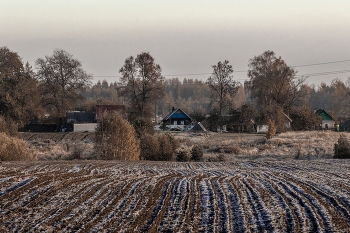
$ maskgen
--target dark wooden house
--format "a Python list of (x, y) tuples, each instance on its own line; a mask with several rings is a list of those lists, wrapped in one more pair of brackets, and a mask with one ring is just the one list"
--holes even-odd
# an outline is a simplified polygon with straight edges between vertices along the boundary
[(173, 108), (173, 111), (166, 116), (162, 121), (162, 123), (171, 129), (173, 128), (177, 128), (183, 130), (185, 130), (186, 126), (190, 125), (192, 122), (192, 120), (184, 111), (179, 108)]

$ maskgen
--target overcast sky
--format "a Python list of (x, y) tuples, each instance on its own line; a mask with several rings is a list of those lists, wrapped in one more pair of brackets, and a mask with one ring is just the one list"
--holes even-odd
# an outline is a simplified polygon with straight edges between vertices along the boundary
[[(0, 0), (0, 46), (6, 46), (19, 54), (26, 61), (33, 65), (36, 59), (45, 55), (51, 55), (55, 48), (64, 49), (82, 62), (85, 70), (95, 76), (94, 81), (105, 79), (110, 82), (118, 81), (118, 77), (100, 77), (104, 76), (119, 76), (118, 71), (127, 57), (148, 51), (162, 68), (164, 75), (210, 73), (213, 65), (220, 61), (229, 60), (235, 71), (246, 71), (249, 59), (271, 49), (288, 64), (294, 66), (335, 61), (349, 61), (324, 65), (301, 67), (296, 67), (300, 74), (306, 74), (350, 70), (350, 1), (344, 0), (219, 0), (212, 1), (202, 0), (161, 0), (157, 1), (143, 0), (98, 0)], [(350, 76), (350, 72), (330, 75), (313, 76), (308, 79), (308, 84), (324, 82), (328, 84), (337, 77), (345, 81)], [(246, 72), (236, 72), (233, 77), (242, 82), (247, 78)], [(206, 80), (209, 74), (193, 76), (179, 76), (179, 78), (195, 78)]]

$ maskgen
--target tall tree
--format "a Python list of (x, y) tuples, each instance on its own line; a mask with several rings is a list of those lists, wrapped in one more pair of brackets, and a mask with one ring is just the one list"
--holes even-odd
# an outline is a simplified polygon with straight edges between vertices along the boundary
[(208, 78), (207, 82), (210, 88), (211, 92), (211, 103), (213, 107), (217, 106), (221, 116), (223, 111), (229, 108), (232, 102), (232, 99), (237, 90), (238, 82), (233, 80), (233, 69), (231, 65), (229, 65), (229, 61), (225, 60), (224, 62), (218, 62), (218, 64), (212, 66), (213, 70), (212, 75)]
[(141, 117), (147, 118), (151, 117), (153, 112), (153, 108), (157, 100), (164, 96), (164, 89), (165, 87), (164, 78), (161, 73), (162, 69), (161, 69), (160, 65), (156, 64), (153, 57), (147, 52), (144, 52), (138, 55), (135, 60), (132, 56), (126, 59), (125, 63), (119, 72), (123, 75), (121, 79), (122, 85), (120, 94), (125, 97), (130, 101), (130, 105), (128, 109), (129, 115), (129, 119), (133, 122), (136, 118)]
[(61, 49), (56, 49), (51, 56), (45, 56), (45, 58), (40, 58), (36, 60), (36, 76), (40, 84), (43, 97), (43, 105), (47, 108), (59, 118), (64, 118), (67, 110), (72, 109), (74, 105), (80, 96), (77, 92), (78, 90), (82, 90), (89, 85), (92, 78), (92, 76), (83, 70), (81, 62), (76, 59), (69, 53)]
[(349, 93), (343, 81), (337, 78), (337, 79), (332, 80), (331, 87), (331, 93), (332, 91), (331, 98), (331, 111), (337, 115), (337, 116), (341, 116), (348, 117), (350, 113), (349, 108), (349, 104), (350, 98)]
[(276, 57), (274, 51), (267, 51), (260, 55), (255, 57), (249, 61), (248, 77), (250, 78), (248, 86), (252, 96), (256, 101), (259, 110), (262, 110), (269, 106), (277, 106), (283, 110), (288, 112), (292, 107), (298, 105), (303, 96), (304, 92), (300, 92), (300, 88), (306, 78), (296, 76), (297, 71), (292, 67), (288, 66), (281, 57)]
[(10, 118), (16, 122), (19, 126), (23, 126), (35, 118), (40, 117), (43, 113), (40, 103), (40, 96), (38, 93), (38, 86), (37, 82), (33, 76), (33, 72), (30, 65), (28, 63), (24, 66), (21, 59), (17, 53), (12, 51), (6, 47), (0, 47), (0, 115), (4, 115), (6, 118)]

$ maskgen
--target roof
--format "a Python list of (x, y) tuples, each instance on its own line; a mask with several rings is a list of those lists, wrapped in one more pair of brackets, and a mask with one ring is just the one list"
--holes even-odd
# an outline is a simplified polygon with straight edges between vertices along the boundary
[(322, 117), (320, 114), (323, 112), (327, 114), (332, 120), (336, 121), (338, 119), (336, 117), (332, 112), (324, 110), (325, 109), (317, 109), (315, 113), (320, 116)]
[(194, 126), (190, 131), (197, 132), (206, 132), (207, 131), (203, 125), (199, 122), (195, 125)]
[(177, 108), (175, 109), (166, 116), (162, 121), (166, 121), (174, 114), (179, 110), (184, 114), (192, 121), (192, 120), (184, 111), (179, 108)]
[(348, 126), (350, 121), (350, 120), (349, 120), (345, 121), (345, 122), (340, 125), (342, 126)]

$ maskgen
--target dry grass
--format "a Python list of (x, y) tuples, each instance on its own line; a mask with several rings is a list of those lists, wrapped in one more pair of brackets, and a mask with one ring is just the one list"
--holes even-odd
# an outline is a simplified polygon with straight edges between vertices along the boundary
[[(333, 151), (334, 145), (340, 136), (340, 133), (331, 131), (308, 131), (304, 132), (288, 132), (275, 135), (273, 139), (267, 140), (264, 134), (213, 133), (203, 134), (194, 134), (178, 132), (171, 133), (180, 143), (179, 150), (183, 150), (190, 151), (194, 145), (201, 145), (204, 149), (203, 161), (207, 161), (211, 158), (217, 158), (220, 153), (224, 153), (227, 161), (250, 159), (264, 160), (268, 159), (277, 160), (305, 159), (309, 160), (314, 159), (328, 159), (333, 157)], [(93, 144), (91, 140), (84, 140), (81, 135), (71, 135), (67, 134), (65, 138), (69, 137), (73, 140), (59, 140), (41, 139), (37, 137), (32, 141), (27, 141), (30, 153), (39, 160), (58, 160), (83, 159), (95, 159), (93, 149)], [(350, 133), (343, 134), (349, 139)], [(53, 135), (52, 138), (58, 138)], [(30, 138), (30, 135), (26, 137)]]
[[(333, 148), (341, 133), (330, 131), (308, 131), (304, 132), (288, 132), (275, 135), (273, 139), (267, 140), (264, 134), (243, 134), (221, 133), (211, 133), (206, 137), (197, 137), (193, 135), (179, 135), (181, 144), (188, 145), (199, 144), (203, 146), (205, 150), (203, 159), (206, 161), (215, 158), (221, 153), (225, 153), (227, 160), (230, 161), (240, 159), (275, 159), (280, 160), (301, 159), (305, 159), (309, 160), (314, 159), (328, 159), (333, 157)], [(350, 136), (349, 133), (344, 133), (349, 140)]]
[(66, 141), (56, 142), (39, 139), (28, 143), (32, 154), (35, 154), (35, 157), (39, 160), (63, 160), (84, 159), (95, 159), (95, 156), (92, 142), (87, 140), (82, 142)]
[(7, 135), (6, 133), (0, 133), (0, 161), (6, 161), (35, 160), (35, 155), (34, 157), (31, 153), (27, 153), (29, 152), (26, 143), (21, 139)]

